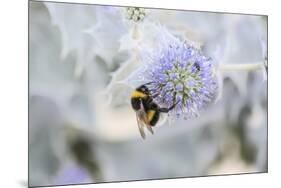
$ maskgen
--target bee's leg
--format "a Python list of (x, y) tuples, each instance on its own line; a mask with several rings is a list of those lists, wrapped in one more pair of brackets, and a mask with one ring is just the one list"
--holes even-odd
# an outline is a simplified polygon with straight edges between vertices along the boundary
[(172, 106), (173, 108), (159, 108), (158, 111), (160, 112), (167, 113), (174, 108), (174, 106)]
[(158, 108), (159, 113), (160, 112), (167, 113), (173, 109), (174, 107), (175, 109), (175, 107), (179, 102), (179, 100), (176, 104), (175, 102), (171, 107), (167, 108)]

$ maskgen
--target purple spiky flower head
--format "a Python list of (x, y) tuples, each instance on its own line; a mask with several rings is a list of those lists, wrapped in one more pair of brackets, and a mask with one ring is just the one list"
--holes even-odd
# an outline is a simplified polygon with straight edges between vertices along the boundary
[(169, 39), (165, 38), (165, 41), (159, 49), (151, 51), (151, 54), (146, 54), (150, 57), (145, 59), (147, 65), (145, 70), (142, 74), (147, 82), (152, 82), (148, 86), (151, 92), (156, 96), (154, 100), (162, 107), (170, 107), (175, 104), (176, 104), (175, 108), (169, 112), (169, 115), (174, 115), (178, 118), (180, 117), (187, 118), (197, 116), (199, 111), (215, 99), (218, 92), (218, 80), (215, 71), (215, 62), (210, 58), (205, 56), (201, 50), (195, 47), (188, 42), (175, 37), (168, 34)]

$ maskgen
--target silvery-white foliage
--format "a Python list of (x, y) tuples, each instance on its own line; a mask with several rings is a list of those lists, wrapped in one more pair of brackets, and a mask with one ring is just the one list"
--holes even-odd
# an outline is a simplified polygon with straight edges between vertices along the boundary
[[(93, 124), (90, 119), (94, 113), (92, 106), (88, 106), (94, 100), (88, 96), (94, 91), (89, 92), (86, 85), (91, 81), (85, 81), (87, 78), (77, 79), (74, 75), (76, 58), (74, 54), (70, 54), (64, 59), (61, 58), (62, 46), (60, 34), (59, 30), (51, 24), (51, 21), (46, 8), (42, 3), (32, 3), (32, 8), (30, 13), (33, 18), (30, 27), (30, 72), (29, 76), (30, 82), (29, 89), (30, 95), (36, 95), (45, 96), (55, 101), (59, 107), (64, 109), (70, 113), (65, 113), (63, 109), (63, 116), (71, 116), (76, 122), (76, 119), (83, 119), (84, 122), (78, 122), (83, 126), (92, 126)], [(75, 108), (75, 100), (86, 101), (84, 102), (79, 102), (79, 108)], [(85, 116), (82, 118), (79, 116)], [(84, 117), (88, 115), (85, 119)]]
[[(86, 138), (86, 133), (72, 126), (74, 124), (66, 123), (61, 108), (53, 101), (49, 98), (40, 96), (32, 95), (29, 99), (30, 120), (29, 123), (29, 167), (30, 173), (29, 186), (38, 186), (59, 185), (73, 183), (87, 183), (92, 182), (96, 177), (90, 174), (95, 172), (88, 171), (86, 166), (78, 160), (80, 156), (77, 152), (73, 152), (73, 146), (82, 139)], [(87, 154), (93, 161), (93, 165), (97, 163), (95, 157), (96, 155), (93, 151)], [(95, 145), (91, 141), (90, 145)]]
[[(80, 40), (83, 34), (81, 31), (85, 30), (92, 26), (93, 23), (96, 23), (96, 18), (95, 7), (92, 7), (81, 5), (72, 6), (74, 5), (72, 4), (49, 3), (49, 2), (44, 4), (48, 9), (51, 19), (52, 24), (57, 26), (61, 32), (62, 42), (62, 57), (65, 58), (68, 53), (72, 50), (80, 50), (83, 46), (86, 41)], [(82, 23), (81, 20), (85, 20)]]
[[(225, 149), (227, 143), (231, 143), (234, 138), (239, 144), (242, 137), (243, 144), (256, 150), (257, 157), (249, 163), (254, 164), (255, 169), (244, 167), (244, 172), (263, 171), (267, 169), (266, 165), (267, 97), (266, 89), (267, 85), (262, 76), (262, 71), (256, 71), (252, 74), (245, 72), (220, 72), (221, 80), (220, 86), (222, 93), (220, 100), (203, 111), (198, 119), (179, 120), (171, 124), (164, 121), (162, 127), (155, 130), (156, 134), (143, 142), (138, 133), (135, 116), (129, 105), (129, 95), (134, 88), (146, 81), (136, 77), (144, 61), (140, 50), (151, 52), (159, 47), (156, 41), (166, 42), (170, 40), (166, 36), (172, 35), (187, 39), (219, 64), (230, 63), (244, 63), (261, 62), (267, 58), (267, 35), (265, 18), (245, 15), (224, 15), (220, 14), (152, 9), (148, 11), (142, 22), (134, 22), (125, 18), (123, 8), (69, 4), (32, 2), (30, 10), (30, 50), (29, 75), (30, 83), (29, 87), (30, 101), (30, 148), (35, 148), (30, 154), (30, 160), (34, 161), (31, 170), (34, 184), (53, 184), (66, 181), (60, 178), (60, 174), (77, 173), (87, 176), (69, 153), (65, 152), (69, 146), (67, 142), (67, 136), (65, 132), (60, 136), (61, 125), (68, 123), (79, 131), (85, 131), (97, 140), (95, 151), (99, 157), (103, 176), (106, 181), (151, 178), (161, 178), (183, 176), (207, 175)], [(238, 130), (244, 133), (233, 136), (233, 130)], [(238, 127), (241, 120), (245, 126), (242, 130)], [(243, 114), (243, 109), (250, 109)]]
[(64, 168), (64, 163), (67, 159), (65, 138), (63, 128), (66, 121), (71, 121), (78, 122), (80, 128), (93, 126), (93, 121), (89, 121), (94, 113), (89, 106), (90, 102), (85, 96), (88, 92), (84, 90), (80, 80), (75, 79), (73, 75), (75, 68), (75, 58), (71, 54), (64, 59), (61, 58), (61, 40), (59, 31), (51, 24), (47, 9), (42, 3), (38, 2), (31, 3), (30, 16), (32, 19), (30, 22), (30, 39), (29, 43), (30, 47), (29, 66), (29, 94), (30, 120), (29, 127), (30, 133), (29, 138), (30, 156), (29, 154), (30, 164), (30, 185), (48, 185), (52, 183), (60, 168)]
[[(98, 56), (103, 59), (106, 63), (108, 67), (112, 69), (114, 65), (112, 64), (117, 63), (113, 60), (120, 54), (118, 54), (119, 46), (119, 40), (126, 32), (127, 34), (127, 30), (126, 26), (123, 21), (122, 15), (118, 9), (114, 8), (98, 7), (96, 13), (97, 18), (97, 22), (96, 23), (92, 23), (91, 27), (85, 31), (88, 34), (93, 38), (93, 43), (96, 57), (97, 56)], [(105, 31), (111, 31), (109, 32), (103, 32)]]
[(46, 97), (38, 96), (30, 96), (29, 101), (29, 131), (29, 159), (30, 177), (29, 182), (31, 186), (42, 185), (48, 185), (52, 180), (62, 165), (63, 157), (65, 153), (64, 148), (65, 141), (62, 137), (62, 115), (57, 105), (53, 101)]

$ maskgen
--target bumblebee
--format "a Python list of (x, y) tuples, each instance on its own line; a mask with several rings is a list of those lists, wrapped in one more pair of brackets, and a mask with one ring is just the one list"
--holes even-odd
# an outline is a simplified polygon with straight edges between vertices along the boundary
[(140, 86), (133, 91), (131, 95), (131, 103), (132, 107), (136, 113), (136, 117), (139, 130), (140, 133), (143, 139), (145, 139), (144, 127), (146, 127), (151, 134), (153, 134), (153, 130), (152, 127), (154, 127), (157, 123), (160, 117), (160, 113), (167, 113), (171, 110), (177, 105), (175, 104), (168, 108), (163, 108), (159, 107), (159, 105), (155, 103), (154, 98), (158, 96), (160, 94), (152, 94), (147, 85), (151, 84), (152, 82), (148, 83)]

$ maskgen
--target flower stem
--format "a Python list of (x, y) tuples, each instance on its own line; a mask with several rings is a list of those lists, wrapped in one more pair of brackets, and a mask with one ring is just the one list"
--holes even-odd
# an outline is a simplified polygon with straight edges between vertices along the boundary
[(266, 62), (249, 63), (238, 64), (234, 63), (228, 64), (220, 64), (218, 68), (222, 71), (254, 71), (264, 69), (266, 67), (266, 63), (268, 62), (264, 61)]
[(134, 24), (132, 28), (132, 32), (131, 35), (132, 33), (132, 38), (135, 40), (139, 39), (139, 29), (137, 24)]

